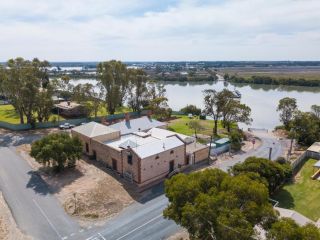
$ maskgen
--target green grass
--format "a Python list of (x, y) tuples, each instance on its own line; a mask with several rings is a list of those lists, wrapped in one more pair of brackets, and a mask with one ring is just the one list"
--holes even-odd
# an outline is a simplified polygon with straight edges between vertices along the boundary
[[(194, 134), (194, 130), (190, 128), (188, 124), (192, 119), (191, 120), (188, 116), (180, 115), (176, 115), (174, 116), (178, 118), (170, 121), (168, 125), (169, 129), (175, 132), (190, 136)], [(199, 120), (199, 122), (203, 129), (198, 132), (200, 134), (208, 135), (212, 136), (212, 130), (214, 125), (214, 121), (212, 120)], [(223, 128), (221, 121), (219, 121), (218, 124), (218, 133), (219, 137), (224, 137), (228, 135), (227, 130)], [(231, 127), (236, 127), (236, 123)]]
[(320, 218), (320, 180), (312, 180), (311, 177), (315, 171), (313, 167), (314, 163), (318, 160), (310, 159), (304, 165), (298, 174), (297, 174), (295, 182), (290, 183), (285, 185), (274, 197), (279, 203), (279, 207), (281, 207), (295, 210), (300, 213), (313, 220), (316, 221)]
[[(19, 124), (20, 122), (19, 114), (17, 113), (12, 105), (0, 105), (0, 121), (1, 121), (13, 124)], [(58, 116), (56, 114), (52, 114), (50, 117), (49, 121), (51, 121), (55, 118), (57, 119)], [(64, 118), (60, 116), (60, 118), (59, 116), (60, 121), (65, 119)], [(27, 122), (26, 117), (24, 117), (25, 124)]]

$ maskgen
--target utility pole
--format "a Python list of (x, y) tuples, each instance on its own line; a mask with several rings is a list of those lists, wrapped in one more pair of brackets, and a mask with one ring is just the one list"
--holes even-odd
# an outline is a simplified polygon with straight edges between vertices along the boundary
[(272, 151), (272, 147), (269, 147), (269, 160), (271, 160)]

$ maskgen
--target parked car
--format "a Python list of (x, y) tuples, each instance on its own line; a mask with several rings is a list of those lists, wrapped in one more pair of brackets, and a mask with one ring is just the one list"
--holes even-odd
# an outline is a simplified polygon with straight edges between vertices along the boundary
[(65, 123), (59, 126), (59, 127), (61, 130), (70, 129), (76, 126), (74, 125), (69, 123)]

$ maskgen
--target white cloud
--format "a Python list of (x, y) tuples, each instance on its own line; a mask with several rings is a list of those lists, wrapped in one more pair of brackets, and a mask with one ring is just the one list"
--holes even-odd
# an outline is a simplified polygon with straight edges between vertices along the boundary
[(176, 2), (170, 1), (167, 5), (161, 6), (152, 0), (96, 0), (46, 1), (28, 0), (24, 1), (13, 0), (0, 2), (0, 23), (1, 36), (0, 41), (0, 59), (5, 60), (12, 57), (21, 56), (28, 58), (36, 57), (52, 60), (105, 60), (114, 58), (124, 60), (237, 60), (320, 60), (320, 2), (316, 0), (220, 0), (211, 1), (191, 0)]

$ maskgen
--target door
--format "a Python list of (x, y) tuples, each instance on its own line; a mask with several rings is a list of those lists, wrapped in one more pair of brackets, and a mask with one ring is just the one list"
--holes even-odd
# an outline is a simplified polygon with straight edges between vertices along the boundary
[(86, 148), (86, 152), (89, 153), (89, 147), (88, 143), (86, 143), (85, 148)]
[(92, 159), (95, 160), (96, 160), (96, 152), (97, 151), (93, 150), (93, 154)]
[(117, 171), (117, 160), (116, 159), (112, 159), (112, 169), (116, 171)]
[(169, 162), (169, 172), (170, 174), (173, 170), (174, 172), (174, 160), (173, 160)]

